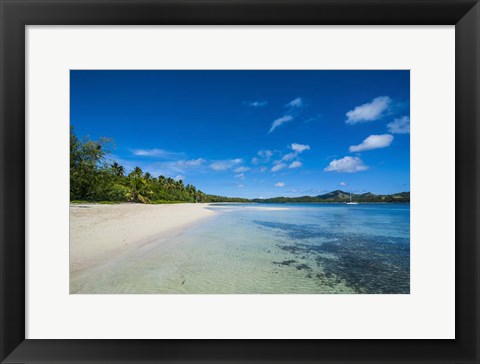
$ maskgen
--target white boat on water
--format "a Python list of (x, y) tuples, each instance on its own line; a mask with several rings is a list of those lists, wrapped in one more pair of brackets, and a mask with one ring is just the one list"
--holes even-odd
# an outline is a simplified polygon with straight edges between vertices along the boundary
[(350, 192), (350, 201), (345, 203), (348, 205), (357, 205), (358, 203), (359, 202), (352, 201), (352, 195)]

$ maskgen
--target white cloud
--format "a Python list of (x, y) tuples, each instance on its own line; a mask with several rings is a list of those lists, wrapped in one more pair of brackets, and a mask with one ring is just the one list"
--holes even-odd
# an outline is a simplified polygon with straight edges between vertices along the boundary
[(199, 159), (185, 160), (180, 160), (172, 163), (172, 165), (181, 168), (188, 167), (192, 167), (199, 166), (206, 162), (203, 158), (197, 158)]
[(285, 155), (282, 158), (282, 160), (287, 161), (291, 160), (297, 157), (297, 153), (289, 153)]
[[(293, 152), (284, 155), (281, 160), (284, 161), (291, 161), (295, 159), (303, 152), (310, 149), (310, 146), (296, 143), (292, 143), (290, 147), (293, 151)], [(289, 167), (290, 168), (295, 168), (299, 167), (303, 164), (302, 163), (298, 161), (294, 161)], [(277, 161), (276, 163), (282, 163), (278, 161)]]
[(244, 178), (245, 180), (245, 176), (244, 173), (240, 173), (233, 176), (236, 178), (238, 178), (243, 180)]
[(384, 148), (389, 146), (392, 142), (394, 138), (391, 134), (383, 134), (381, 135), (371, 135), (364, 140), (361, 144), (357, 145), (350, 146), (349, 149), (350, 152), (358, 152), (375, 149)]
[(302, 163), (299, 161), (296, 161), (292, 162), (289, 166), (289, 168), (293, 169), (294, 168), (298, 168), (302, 166)]
[(338, 172), (353, 173), (363, 171), (369, 168), (365, 165), (364, 165), (362, 160), (357, 157), (353, 157), (347, 156), (341, 159), (334, 159), (323, 171), (329, 172), (333, 171)]
[(255, 164), (264, 163), (268, 163), (273, 155), (273, 152), (269, 150), (259, 150), (257, 153), (257, 157), (252, 158), (252, 163)]
[(293, 120), (293, 117), (290, 115), (285, 115), (275, 120), (272, 124), (270, 129), (268, 133), (269, 133), (273, 132), (276, 128), (285, 123)]
[(254, 164), (267, 163), (273, 154), (272, 152), (268, 150), (264, 151), (265, 150), (261, 150), (257, 152), (258, 158), (257, 156), (252, 158), (251, 163)]
[(287, 161), (291, 160), (295, 158), (300, 154), (306, 150), (310, 150), (310, 146), (296, 143), (292, 143), (290, 147), (293, 151), (292, 153), (289, 153), (283, 156), (282, 159), (282, 160)]
[(292, 121), (294, 118), (294, 116), (298, 116), (298, 115), (300, 111), (299, 110), (304, 106), (303, 101), (300, 97), (291, 101), (285, 105), (288, 114), (281, 117), (275, 120), (274, 120), (268, 133), (272, 133), (275, 129), (285, 123)]
[[(166, 161), (161, 161), (155, 162), (151, 169), (154, 171), (153, 175), (158, 175), (158, 174), (174, 176), (178, 174), (181, 175), (185, 174), (188, 170), (201, 168), (207, 162), (202, 157), (197, 159), (188, 160)], [(141, 163), (138, 165), (143, 168)]]
[(273, 155), (273, 152), (269, 150), (259, 150), (257, 153), (260, 157), (268, 159), (269, 158)]
[(283, 163), (278, 163), (274, 165), (271, 169), (272, 172), (276, 172), (281, 170), (287, 167), (287, 165)]
[(176, 175), (178, 176), (174, 177), (174, 180), (177, 181), (181, 180), (185, 180), (186, 177), (182, 175)]
[(347, 186), (347, 183), (342, 181), (342, 182), (339, 183), (340, 186)]
[(261, 101), (249, 101), (243, 102), (247, 105), (253, 107), (260, 107), (265, 106), (269, 103), (267, 101), (263, 100)]
[(236, 173), (240, 173), (245, 172), (250, 170), (250, 168), (249, 167), (241, 166), (242, 167), (238, 167), (233, 170)]
[(400, 118), (396, 118), (393, 122), (388, 123), (387, 126), (390, 132), (394, 134), (405, 134), (410, 133), (410, 117), (408, 116), (404, 116)]
[(303, 106), (303, 100), (299, 97), (295, 99), (286, 104), (285, 106), (291, 108), (298, 108), (302, 106)]
[(210, 168), (217, 171), (223, 171), (228, 169), (232, 166), (227, 162), (215, 162), (211, 164), (210, 163)]
[(244, 160), (236, 158), (238, 159), (227, 160), (219, 161), (213, 162), (215, 163), (210, 164), (210, 168), (217, 171), (224, 171), (234, 167), (236, 165), (240, 163)]
[(264, 172), (268, 169), (266, 167), (262, 167), (258, 170), (261, 172)]
[(155, 148), (151, 149), (133, 149), (132, 152), (135, 156), (150, 157), (165, 158), (169, 158), (180, 155), (181, 153), (172, 152), (161, 149)]
[(298, 159), (300, 154), (304, 151), (310, 149), (310, 146), (296, 143), (291, 143), (290, 147), (293, 151), (282, 156), (280, 160), (275, 160), (271, 169), (272, 172), (276, 172), (286, 168), (298, 168), (303, 165)]
[(240, 188), (244, 188), (246, 186), (243, 184), (238, 184), (237, 186)]
[(391, 98), (387, 96), (381, 96), (372, 100), (372, 102), (368, 103), (358, 106), (351, 110), (346, 113), (347, 118), (346, 123), (349, 124), (353, 124), (371, 121), (375, 120), (381, 117), (382, 115), (388, 108), (391, 103)]
[(306, 150), (309, 150), (310, 148), (310, 146), (309, 145), (305, 145), (296, 143), (292, 143), (291, 145), (291, 149), (295, 151), (295, 152), (299, 154)]
[(273, 186), (278, 187), (284, 187), (285, 185), (285, 183), (283, 182), (278, 182)]

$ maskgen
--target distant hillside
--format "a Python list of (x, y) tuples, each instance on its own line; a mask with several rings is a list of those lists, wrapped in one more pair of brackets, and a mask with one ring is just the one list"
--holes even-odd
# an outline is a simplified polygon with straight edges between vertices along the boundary
[[(341, 190), (337, 190), (328, 193), (316, 196), (285, 197), (277, 197), (266, 199), (253, 199), (252, 202), (271, 203), (303, 202), (306, 203), (310, 202), (317, 203), (340, 202), (348, 202), (350, 199), (350, 193)], [(352, 200), (358, 202), (370, 203), (389, 202), (397, 202), (401, 203), (410, 202), (410, 192), (402, 192), (393, 194), (381, 195), (376, 195), (370, 192), (362, 194), (352, 194)]]

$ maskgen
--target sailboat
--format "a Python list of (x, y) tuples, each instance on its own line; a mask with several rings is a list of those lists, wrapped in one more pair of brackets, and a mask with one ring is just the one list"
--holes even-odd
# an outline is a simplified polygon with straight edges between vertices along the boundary
[(350, 201), (345, 203), (348, 205), (357, 205), (358, 203), (359, 202), (352, 201), (352, 195), (350, 192)]

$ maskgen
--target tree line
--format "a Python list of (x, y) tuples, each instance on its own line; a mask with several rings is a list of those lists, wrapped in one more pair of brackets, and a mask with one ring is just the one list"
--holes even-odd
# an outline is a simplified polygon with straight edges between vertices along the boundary
[(107, 157), (113, 144), (113, 139), (103, 138), (93, 141), (86, 137), (81, 140), (77, 137), (72, 126), (70, 134), (70, 201), (109, 202), (163, 203), (184, 202), (198, 203), (211, 202), (248, 202), (248, 199), (227, 197), (207, 194), (190, 184), (184, 185), (184, 181), (162, 176), (153, 176), (148, 172), (143, 172), (141, 168), (137, 167), (127, 174), (125, 168), (116, 162), (110, 163)]

